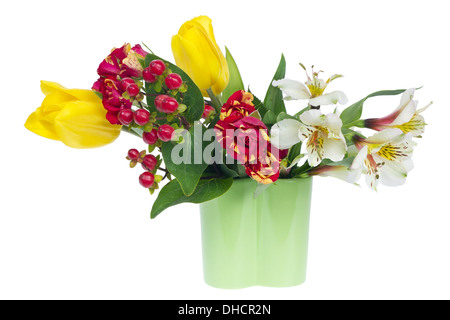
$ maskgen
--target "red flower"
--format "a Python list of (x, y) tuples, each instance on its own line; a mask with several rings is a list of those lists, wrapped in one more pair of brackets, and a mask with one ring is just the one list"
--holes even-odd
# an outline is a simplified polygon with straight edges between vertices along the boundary
[(267, 149), (267, 143), (269, 139), (267, 131), (267, 128), (261, 120), (253, 117), (245, 117), (233, 123), (221, 120), (218, 121), (215, 127), (216, 135), (218, 141), (227, 152), (231, 156), (243, 164), (256, 161), (259, 154), (265, 154)]
[(241, 90), (235, 92), (227, 101), (221, 108), (220, 120), (232, 123), (243, 118), (248, 116), (252, 113), (256, 111), (252, 102), (253, 100), (253, 96), (251, 93)]
[(143, 68), (139, 61), (145, 57), (148, 53), (143, 50), (140, 45), (135, 45), (132, 49), (129, 43), (117, 49), (115, 47), (110, 54), (100, 63), (97, 72), (100, 77), (94, 84), (92, 90), (102, 94), (104, 108), (108, 111), (106, 117), (111, 124), (120, 124), (118, 117), (120, 110), (125, 109), (130, 109), (132, 104), (130, 100), (123, 97), (124, 89), (120, 82), (122, 78), (132, 77), (135, 78), (141, 78)]
[(267, 153), (262, 157), (258, 158), (257, 162), (252, 164), (252, 163), (245, 164), (246, 174), (258, 182), (264, 184), (269, 184), (275, 182), (279, 177), (279, 167), (280, 157), (276, 155), (279, 154), (279, 150), (270, 144), (267, 149)]
[(107, 116), (108, 121), (112, 124), (120, 124), (118, 119), (118, 115), (121, 109), (131, 109), (132, 103), (129, 99), (127, 99), (122, 96), (123, 92), (119, 81), (108, 78), (101, 78), (93, 84), (92, 89), (102, 94), (103, 100), (102, 100), (104, 108), (108, 111)]
[(143, 50), (140, 45), (136, 45), (132, 48), (128, 43), (117, 49), (115, 47), (111, 53), (100, 64), (97, 73), (102, 77), (116, 76), (120, 75), (122, 77), (142, 77), (143, 66), (139, 63), (139, 59), (144, 59), (148, 53)]
[(287, 157), (289, 153), (289, 149), (280, 149), (279, 152), (279, 156), (280, 160), (281, 160)]
[(221, 109), (220, 119), (215, 126), (216, 138), (229, 155), (245, 166), (247, 175), (260, 183), (266, 184), (271, 183), (277, 180), (279, 176), (279, 166), (281, 159), (287, 156), (288, 150), (279, 150), (270, 144), (266, 126), (260, 119), (249, 115), (256, 111), (252, 102), (254, 96), (250, 93), (242, 90), (234, 93), (223, 106)]
[(145, 56), (149, 53), (147, 52), (146, 51), (142, 49), (141, 45), (137, 44), (132, 48), (130, 49), (132, 50), (138, 54), (139, 55), (145, 58)]

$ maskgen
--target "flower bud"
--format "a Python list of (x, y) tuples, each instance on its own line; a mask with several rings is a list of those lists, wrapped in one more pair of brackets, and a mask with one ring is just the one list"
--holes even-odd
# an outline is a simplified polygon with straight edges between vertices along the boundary
[(208, 96), (206, 90), (211, 88), (214, 94), (219, 94), (225, 89), (228, 84), (229, 78), (229, 71), (226, 59), (219, 47), (216, 43), (210, 18), (206, 16), (200, 16), (184, 23), (179, 30), (178, 34), (172, 37), (172, 50), (177, 65), (186, 72), (195, 83), (201, 90), (204, 96)]

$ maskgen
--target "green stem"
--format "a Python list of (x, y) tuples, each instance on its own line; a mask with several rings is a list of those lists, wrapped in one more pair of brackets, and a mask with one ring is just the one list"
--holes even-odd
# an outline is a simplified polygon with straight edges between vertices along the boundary
[(360, 120), (356, 120), (343, 126), (345, 128), (349, 128), (354, 126), (355, 127), (364, 128), (365, 126), (365, 121), (362, 119), (358, 119)]
[(300, 167), (293, 167), (290, 172), (290, 177), (299, 177), (297, 178), (303, 177), (305, 173), (306, 173), (311, 169), (312, 169), (309, 165), (308, 161), (304, 161), (306, 162)]
[(211, 98), (211, 102), (214, 108), (219, 115), (220, 112), (223, 104), (220, 97), (221, 96), (216, 96), (213, 92), (211, 88), (210, 88), (206, 90), (208, 91), (207, 92), (210, 98)]
[(190, 124), (186, 119), (184, 116), (178, 115), (177, 116), (180, 121), (184, 126), (186, 130), (189, 130), (190, 126)]

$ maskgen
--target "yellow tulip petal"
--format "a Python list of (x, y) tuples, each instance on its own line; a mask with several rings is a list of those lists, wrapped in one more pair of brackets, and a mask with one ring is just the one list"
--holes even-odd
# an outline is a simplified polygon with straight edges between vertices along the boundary
[(193, 24), (197, 25), (197, 26), (205, 31), (207, 35), (216, 46), (216, 42), (214, 34), (212, 25), (212, 21), (209, 17), (205, 16), (200, 16), (191, 20), (190, 23)]
[(78, 89), (68, 89), (61, 85), (55, 82), (46, 81), (42, 80), (41, 83), (41, 91), (47, 96), (51, 94), (59, 94), (62, 99), (61, 101), (78, 100), (92, 102), (96, 102), (100, 99), (92, 90)]
[[(172, 48), (174, 55), (176, 63), (180, 68), (188, 74), (199, 88), (205, 90), (210, 87), (211, 83), (210, 71), (207, 62), (203, 57), (199, 51), (197, 46), (195, 46), (190, 42), (177, 35), (172, 38)], [(216, 73), (216, 78), (218, 75)]]
[(186, 35), (186, 38), (177, 35), (172, 38), (172, 48), (177, 65), (185, 71), (193, 80), (200, 89), (205, 90), (215, 83), (219, 77), (221, 67), (219, 57), (216, 50), (210, 41), (205, 37), (203, 33), (196, 28), (192, 28)]
[(59, 108), (62, 109), (62, 105), (68, 102), (72, 101), (76, 101), (77, 99), (71, 95), (68, 94), (62, 91), (54, 91), (46, 96), (43, 101), (41, 106), (46, 108), (48, 107), (52, 108), (59, 105)]
[(65, 89), (67, 90), (63, 90), (63, 92), (70, 95), (74, 97), (78, 100), (89, 102), (94, 102), (98, 103), (102, 101), (101, 100), (94, 92), (90, 90), (80, 89)]
[(78, 148), (93, 148), (102, 146), (113, 142), (119, 135), (122, 127), (118, 125), (111, 125), (105, 118), (106, 112), (101, 103), (75, 101), (67, 103), (62, 111), (55, 117), (55, 128), (61, 141), (69, 147)]
[(213, 84), (212, 89), (214, 93), (216, 95), (221, 93), (227, 86), (229, 82), (229, 70), (227, 62), (225, 57), (219, 48), (218, 49), (219, 56), (220, 58), (221, 68), (221, 72), (217, 81)]
[(219, 94), (227, 87), (229, 80), (229, 71), (225, 57), (216, 42), (210, 17), (204, 16), (200, 16), (184, 23), (180, 28), (178, 34), (172, 38), (172, 50), (175, 58), (176, 64), (186, 72), (200, 89), (203, 95), (208, 96), (205, 90), (211, 88), (215, 94)]
[(46, 122), (44, 118), (39, 117), (38, 112), (33, 112), (28, 118), (25, 124), (26, 128), (34, 133), (43, 137), (55, 140), (59, 140), (59, 138), (54, 127), (54, 125), (51, 125), (47, 120)]
[(41, 91), (46, 95), (50, 94), (54, 92), (61, 91), (67, 88), (55, 82), (41, 80)]

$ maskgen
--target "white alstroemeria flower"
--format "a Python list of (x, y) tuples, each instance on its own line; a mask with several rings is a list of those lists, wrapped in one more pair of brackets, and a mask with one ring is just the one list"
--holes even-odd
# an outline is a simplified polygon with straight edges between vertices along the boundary
[(425, 124), (424, 117), (420, 113), (427, 109), (432, 103), (429, 104), (423, 108), (417, 110), (418, 100), (413, 100), (415, 89), (412, 88), (405, 91), (402, 96), (399, 106), (392, 113), (385, 117), (381, 118), (376, 118), (366, 119), (364, 123), (366, 127), (379, 131), (390, 128), (398, 128), (404, 133), (411, 133), (413, 137), (420, 136), (424, 131)]
[(383, 184), (389, 186), (398, 186), (404, 183), (408, 173), (413, 167), (411, 158), (415, 144), (412, 140), (412, 133), (404, 134), (399, 128), (390, 128), (376, 133), (367, 139), (357, 138), (355, 144), (359, 150), (358, 154), (350, 168), (352, 170), (360, 170), (366, 174), (366, 182), (372, 189), (376, 190), (379, 181)]
[[(318, 175), (324, 177), (334, 177), (349, 183), (358, 185), (357, 181), (358, 182), (362, 173), (362, 164), (366, 156), (363, 152), (358, 153), (356, 147), (352, 146), (348, 148), (348, 152), (350, 155), (352, 147), (354, 150), (354, 156), (353, 160), (347, 158), (340, 162), (329, 164), (323, 164), (316, 167), (308, 171), (307, 173), (309, 176), (313, 176)], [(350, 167), (347, 160), (352, 161)]]
[[(343, 104), (347, 103), (348, 99), (342, 91), (335, 91), (324, 94), (324, 91), (330, 82), (338, 78), (342, 77), (342, 75), (336, 74), (332, 76), (326, 81), (318, 78), (318, 72), (312, 71), (312, 78), (307, 74), (308, 79), (305, 84), (295, 80), (286, 79), (276, 80), (272, 81), (273, 86), (280, 88), (285, 95), (285, 100), (308, 100), (309, 105), (314, 106), (327, 105), (339, 103)], [(302, 64), (302, 67), (306, 70)]]
[(324, 159), (329, 159), (333, 161), (339, 161), (343, 159), (347, 149), (345, 139), (341, 131), (342, 122), (338, 114), (332, 113), (325, 115), (318, 110), (314, 110), (305, 111), (300, 117), (301, 122), (293, 119), (286, 119), (274, 124), (271, 130), (271, 143), (281, 149), (287, 149), (301, 141), (306, 141), (306, 150), (308, 154), (308, 162), (310, 166), (315, 167)]

